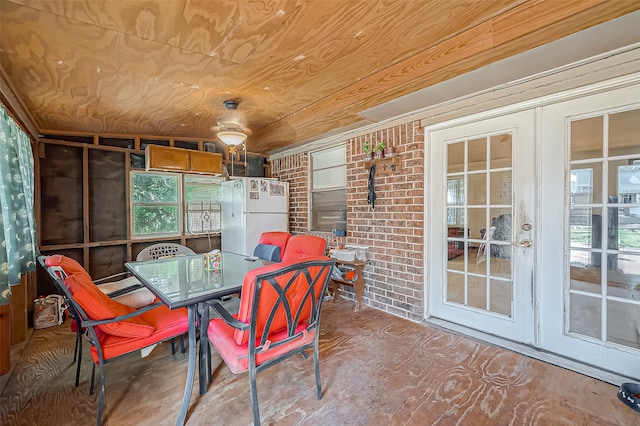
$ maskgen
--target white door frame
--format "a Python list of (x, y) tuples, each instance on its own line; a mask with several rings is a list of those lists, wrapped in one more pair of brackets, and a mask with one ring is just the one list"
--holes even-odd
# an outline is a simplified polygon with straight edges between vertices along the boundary
[[(516, 341), (531, 345), (535, 340), (535, 315), (533, 297), (535, 282), (534, 265), (536, 246), (536, 199), (534, 189), (537, 184), (537, 171), (531, 158), (535, 157), (536, 135), (535, 110), (528, 110), (437, 130), (429, 129), (429, 149), (433, 164), (430, 170), (429, 186), (433, 191), (428, 199), (430, 204), (428, 211), (429, 225), (426, 234), (429, 242), (426, 253), (431, 266), (427, 274), (432, 285), (427, 288), (427, 297), (429, 313), (460, 324)], [(512, 256), (506, 263), (513, 272), (511, 277), (512, 301), (510, 318), (487, 311), (472, 309), (445, 301), (447, 278), (446, 244), (443, 239), (446, 220), (444, 212), (446, 180), (443, 176), (444, 151), (448, 140), (471, 139), (488, 134), (501, 134), (512, 133), (512, 175), (515, 198), (508, 204), (512, 204), (512, 243), (525, 239), (533, 241), (533, 247), (525, 248), (513, 244)], [(525, 222), (533, 225), (531, 231), (523, 231), (522, 226)], [(498, 260), (487, 255), (486, 262)], [(472, 259), (467, 258), (467, 265), (472, 265)]]

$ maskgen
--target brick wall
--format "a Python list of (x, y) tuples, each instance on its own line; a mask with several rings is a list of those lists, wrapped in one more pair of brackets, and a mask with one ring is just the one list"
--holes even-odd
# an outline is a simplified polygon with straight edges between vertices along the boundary
[[(423, 236), (424, 224), (424, 136), (420, 123), (415, 121), (347, 140), (347, 243), (370, 246), (370, 262), (365, 269), (366, 287), (363, 301), (367, 305), (400, 316), (417, 321), (422, 320), (424, 308)], [(308, 193), (309, 165), (307, 153), (285, 157), (272, 162), (272, 176), (290, 183), (291, 233), (308, 233)], [(375, 177), (376, 204), (375, 212), (367, 202), (368, 174), (364, 164), (363, 144), (366, 139), (375, 144), (382, 140), (394, 148), (401, 161), (400, 170), (387, 176)], [(354, 295), (352, 289), (348, 286), (340, 293), (353, 301)], [(327, 236), (330, 246), (334, 240)]]
[(292, 155), (280, 158), (271, 162), (271, 176), (281, 181), (289, 182), (289, 201), (290, 209), (289, 213), (290, 231), (293, 234), (307, 233), (309, 225), (308, 219), (309, 193), (309, 162), (307, 153), (298, 153)]
[[(423, 319), (424, 295), (423, 248), (424, 226), (424, 143), (423, 130), (419, 122), (412, 122), (356, 138), (347, 140), (348, 187), (347, 202), (348, 208), (347, 219), (348, 239), (349, 243), (369, 246), (371, 262), (365, 269), (366, 287), (364, 300), (367, 305), (414, 320)], [(376, 176), (374, 186), (377, 198), (374, 211), (367, 202), (369, 172), (365, 169), (363, 147), (366, 140), (375, 145), (382, 140), (394, 148), (401, 161), (401, 169), (386, 176)]]

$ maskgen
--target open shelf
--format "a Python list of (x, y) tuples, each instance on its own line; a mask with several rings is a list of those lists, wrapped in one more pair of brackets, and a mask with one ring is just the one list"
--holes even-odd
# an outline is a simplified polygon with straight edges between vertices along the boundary
[(376, 164), (376, 176), (384, 176), (399, 172), (401, 169), (401, 161), (400, 156), (395, 155), (397, 156), (378, 158), (380, 159), (365, 160), (364, 164), (366, 170), (370, 170), (372, 165)]

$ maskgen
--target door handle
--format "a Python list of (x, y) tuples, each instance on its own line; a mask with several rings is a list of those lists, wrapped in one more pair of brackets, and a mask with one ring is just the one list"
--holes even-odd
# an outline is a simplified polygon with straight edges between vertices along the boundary
[(525, 248), (530, 248), (532, 245), (532, 241), (530, 240), (523, 240), (520, 242), (515, 242), (514, 245)]

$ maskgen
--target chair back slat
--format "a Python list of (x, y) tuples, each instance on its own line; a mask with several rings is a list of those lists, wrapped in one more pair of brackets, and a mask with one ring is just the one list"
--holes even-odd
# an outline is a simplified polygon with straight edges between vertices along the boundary
[[(290, 342), (317, 327), (323, 296), (329, 280), (331, 269), (336, 261), (323, 257), (314, 257), (302, 262), (287, 265), (276, 270), (255, 276), (250, 282), (247, 290), (252, 291), (252, 306), (249, 320), (251, 324), (250, 331), (246, 337), (250, 344), (254, 343), (258, 352), (269, 347), (274, 347)], [(245, 338), (241, 334), (246, 332), (237, 331), (235, 336)]]
[[(259, 349), (265, 345), (268, 339), (273, 322), (280, 311), (280, 307), (284, 310), (287, 326), (287, 338), (280, 342), (282, 343), (287, 341), (291, 338), (298, 335), (296, 331), (300, 322), (304, 307), (307, 301), (307, 296), (315, 288), (310, 284), (303, 297), (295, 310), (295, 317), (293, 311), (295, 307), (293, 305), (287, 297), (287, 291), (293, 283), (297, 281), (301, 271), (297, 270), (288, 282), (282, 288), (275, 278), (270, 278), (263, 281), (261, 285), (269, 284), (278, 295), (278, 299), (269, 312), (263, 329), (261, 333), (262, 335), (260, 342)], [(311, 283), (311, 279), (306, 282)]]
[(165, 257), (172, 257), (182, 255), (195, 255), (196, 253), (189, 248), (180, 244), (172, 243), (156, 243), (145, 248), (137, 255), (136, 260), (139, 261), (153, 260)]

